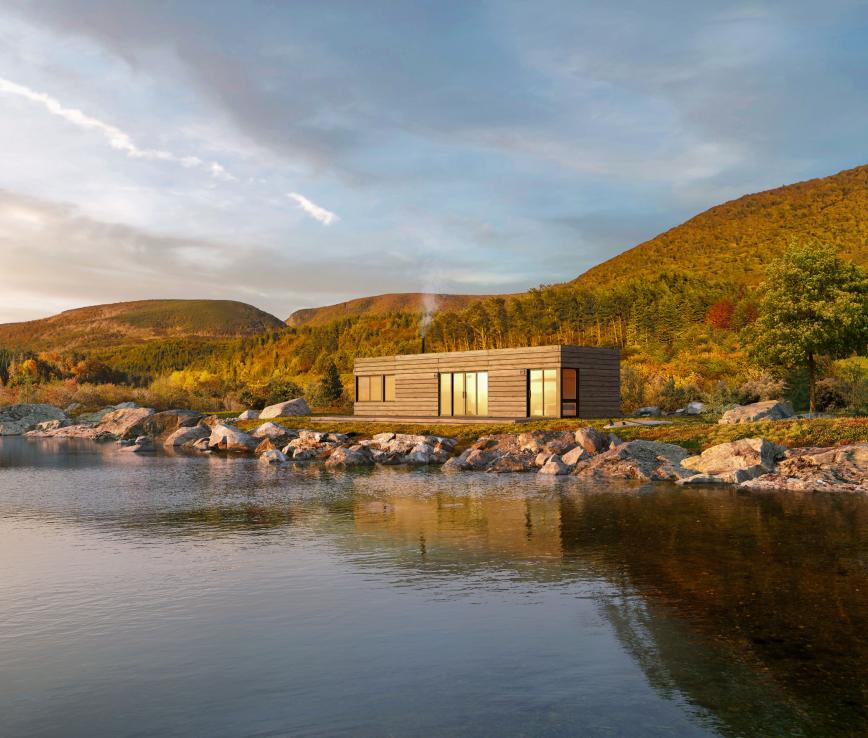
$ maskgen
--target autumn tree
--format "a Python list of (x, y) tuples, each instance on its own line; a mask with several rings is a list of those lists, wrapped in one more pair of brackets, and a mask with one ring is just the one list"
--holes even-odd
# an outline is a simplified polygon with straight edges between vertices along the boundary
[(821, 358), (842, 358), (854, 353), (864, 354), (868, 341), (868, 275), (859, 267), (838, 257), (833, 249), (816, 243), (793, 246), (780, 257), (769, 264), (761, 293), (758, 317), (753, 326), (751, 352), (756, 361), (762, 365), (790, 370), (807, 369), (809, 377), (810, 412), (815, 411), (817, 365)]

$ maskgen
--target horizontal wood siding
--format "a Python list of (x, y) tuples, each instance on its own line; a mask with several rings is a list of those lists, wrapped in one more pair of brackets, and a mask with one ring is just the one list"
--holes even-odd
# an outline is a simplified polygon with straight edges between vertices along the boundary
[(392, 402), (356, 402), (353, 413), (358, 416), (437, 416), (439, 409), (439, 373), (486, 370), (489, 375), (489, 418), (518, 418), (527, 416), (527, 370), (572, 367), (579, 369), (579, 394), (580, 412), (583, 417), (610, 417), (619, 415), (620, 390), (619, 377), (619, 354), (618, 350), (571, 346), (544, 346), (538, 347), (445, 353), (432, 353), (356, 359), (354, 375), (394, 374), (396, 378), (396, 400)]
[(584, 418), (610, 418), (620, 416), (620, 353), (618, 349), (572, 346), (561, 346), (562, 366), (579, 369), (579, 415)]

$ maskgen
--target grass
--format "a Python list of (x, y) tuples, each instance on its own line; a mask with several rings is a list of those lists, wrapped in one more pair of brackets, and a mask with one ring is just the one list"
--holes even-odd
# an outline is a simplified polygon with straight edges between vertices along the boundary
[[(624, 440), (645, 439), (677, 444), (696, 452), (717, 444), (752, 437), (761, 437), (788, 447), (807, 446), (833, 446), (868, 441), (868, 417), (805, 420), (801, 419), (729, 425), (722, 425), (699, 418), (674, 418), (672, 425), (622, 428), (613, 431)], [(502, 433), (518, 433), (535, 429), (552, 430), (571, 430), (587, 426), (602, 429), (608, 420), (584, 420), (564, 419), (545, 421), (531, 421), (520, 424), (451, 425), (433, 423), (417, 424), (355, 421), (333, 422), (318, 420), (316, 416), (277, 418), (272, 420), (289, 428), (302, 428), (345, 433), (360, 437), (367, 437), (383, 432), (442, 435), (458, 439), (459, 447), (465, 447), (483, 435)], [(239, 428), (250, 431), (263, 421), (239, 421)]]

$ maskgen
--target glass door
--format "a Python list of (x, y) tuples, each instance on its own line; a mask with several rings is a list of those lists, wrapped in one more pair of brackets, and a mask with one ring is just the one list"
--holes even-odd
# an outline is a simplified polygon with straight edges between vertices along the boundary
[(456, 372), (452, 373), (441, 373), (439, 378), (440, 410), (440, 416), (486, 416), (488, 412), (488, 372)]
[(529, 416), (534, 417), (559, 417), (557, 382), (557, 369), (531, 369), (528, 374), (529, 388)]

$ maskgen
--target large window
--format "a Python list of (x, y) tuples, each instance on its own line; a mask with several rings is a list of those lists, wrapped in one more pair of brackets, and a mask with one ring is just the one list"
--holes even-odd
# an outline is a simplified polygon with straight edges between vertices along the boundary
[(440, 394), (440, 416), (488, 416), (488, 372), (455, 372), (453, 373), (441, 373), (439, 378)]
[(396, 398), (395, 385), (395, 375), (369, 375), (356, 377), (356, 402), (394, 402)]
[(559, 417), (557, 382), (557, 369), (530, 369), (529, 374), (529, 415), (533, 417)]

